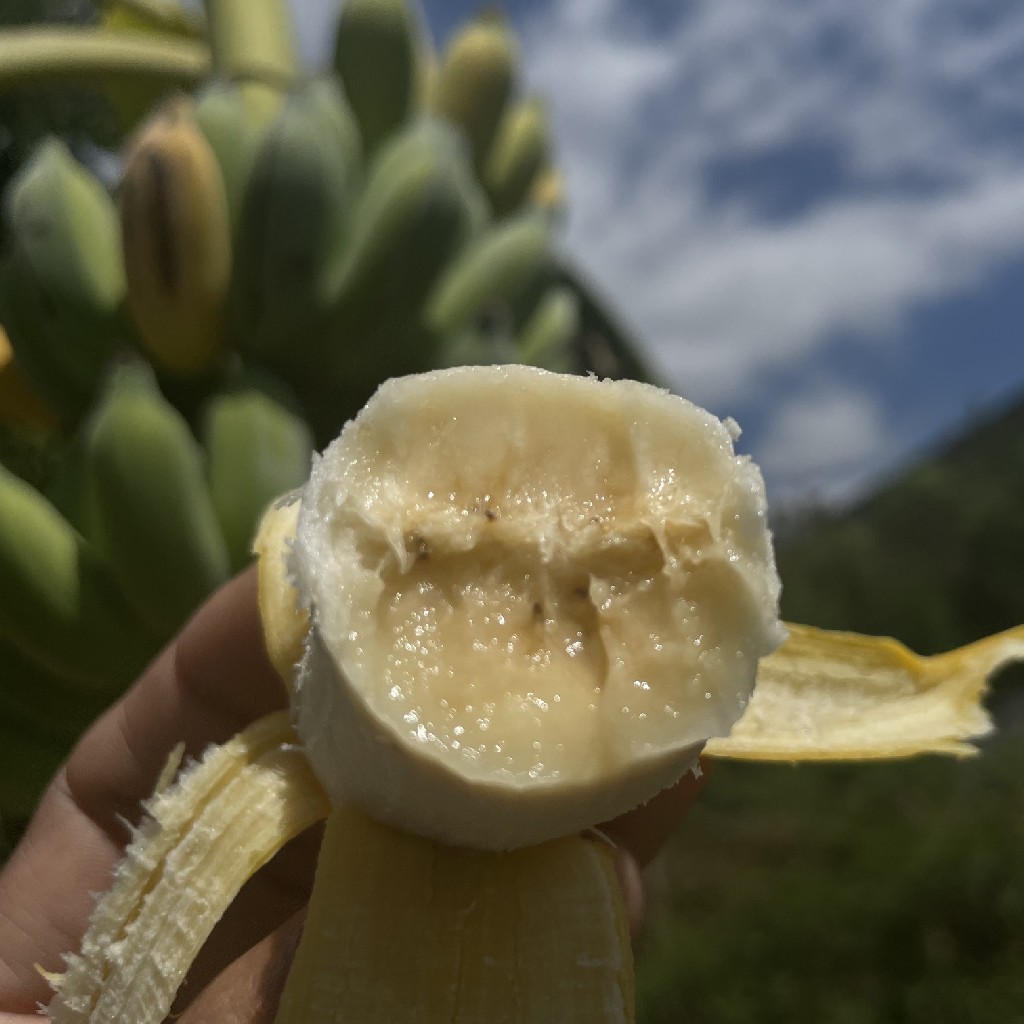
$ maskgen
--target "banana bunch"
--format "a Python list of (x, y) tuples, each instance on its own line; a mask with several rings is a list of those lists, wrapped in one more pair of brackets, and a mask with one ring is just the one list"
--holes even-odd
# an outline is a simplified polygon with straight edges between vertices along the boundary
[(172, 759), (107, 893), (99, 899), (78, 952), (65, 957), (47, 1013), (53, 1024), (159, 1024), (201, 947), (246, 881), (289, 840), (317, 820), (327, 819), (304, 928), (277, 1011), (276, 1024), (355, 1020), (385, 1024), (634, 1024), (633, 963), (612, 846), (589, 826), (634, 808), (686, 774), (699, 754), (758, 760), (841, 760), (968, 752), (965, 740), (990, 728), (981, 700), (987, 675), (1024, 654), (1024, 626), (945, 655), (920, 659), (892, 640), (789, 627), (778, 622), (778, 586), (758, 467), (735, 454), (730, 427), (682, 399), (637, 382), (600, 381), (512, 366), (459, 368), (388, 382), (317, 462), (306, 485), (269, 509), (259, 535), (259, 592), (266, 644), (292, 705), (257, 721), (179, 775)]
[(72, 438), (62, 471), (52, 478), (47, 494), (0, 466), (0, 740), (0, 816), (26, 815), (74, 739), (106, 704), (117, 698), (213, 589), (248, 560), (254, 527), (270, 500), (306, 478), (313, 449), (309, 430), (285, 390), (271, 380), (244, 380), (204, 404), (195, 429), (163, 395), (151, 368), (140, 359), (117, 363), (104, 379), (97, 404)]
[[(350, 0), (341, 12), (332, 67), (273, 99), (270, 88), (252, 83), (214, 83), (194, 101), (176, 98), (155, 114), (129, 147), (120, 193), (128, 299), (142, 347), (161, 374), (209, 392), (219, 388), (235, 366), (272, 371), (292, 388), (320, 443), (327, 442), (385, 378), (452, 363), (542, 359), (547, 366), (576, 369), (571, 349), (580, 325), (572, 304), (557, 300), (552, 238), (556, 220), (550, 186), (552, 148), (545, 107), (536, 97), (519, 95), (517, 42), (503, 18), (484, 13), (455, 34), (441, 57), (434, 56), (416, 0)], [(535, 315), (550, 322), (544, 344), (537, 347)]]
[[(0, 522), (0, 544), (13, 560), (22, 549), (22, 518), (37, 516), (36, 542), (49, 552), (32, 572), (21, 561), (8, 594), (41, 594), (0, 620), (0, 641), (18, 652), (9, 662), (17, 679), (52, 679), (23, 688), (42, 702), (63, 686), (82, 686), (105, 702), (124, 686), (216, 585), (248, 562), (255, 528), (268, 501), (305, 480), (312, 449), (331, 440), (385, 379), (446, 365), (531, 362), (560, 372), (587, 369), (577, 354), (586, 308), (561, 273), (553, 243), (562, 198), (545, 105), (520, 87), (518, 44), (506, 20), (489, 12), (461, 27), (437, 55), (416, 0), (348, 0), (339, 19), (333, 60), (323, 73), (293, 82), (222, 76), (191, 95), (164, 99), (125, 144), (120, 179), (111, 191), (57, 140), (44, 143), (3, 197), (7, 244), (0, 258), (0, 423), (43, 433), (56, 456), (36, 490), (4, 470), (3, 486), (19, 496), (16, 513)], [(86, 720), (85, 709), (48, 741), (55, 753)], [(78, 608), (75, 586), (87, 588), (90, 609)], [(115, 651), (124, 659), (107, 665), (102, 653)], [(51, 593), (40, 580), (56, 573)]]

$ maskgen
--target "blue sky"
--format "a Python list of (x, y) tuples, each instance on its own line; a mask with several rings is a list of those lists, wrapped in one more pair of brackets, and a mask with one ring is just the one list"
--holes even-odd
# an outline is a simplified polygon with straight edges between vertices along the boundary
[[(504, 6), (524, 41), (526, 86), (549, 99), (572, 206), (564, 242), (640, 334), (670, 387), (744, 427), (743, 446), (763, 465), (772, 501), (841, 500), (858, 493), (993, 403), (1006, 402), (1024, 386), (1024, 6), (1012, 0), (560, 0), (514, 0)], [(293, 0), (304, 51), (312, 61), (325, 54), (339, 0)], [(438, 44), (479, 4), (423, 0)]]

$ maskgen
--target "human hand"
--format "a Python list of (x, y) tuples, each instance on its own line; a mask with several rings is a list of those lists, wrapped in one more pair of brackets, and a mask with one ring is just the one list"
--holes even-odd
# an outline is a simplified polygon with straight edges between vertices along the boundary
[[(62, 954), (77, 949), (93, 906), (92, 893), (105, 890), (130, 837), (126, 822), (137, 822), (173, 747), (183, 741), (187, 755), (197, 759), (210, 744), (223, 742), (257, 718), (287, 705), (284, 687), (265, 655), (257, 606), (254, 570), (235, 578), (212, 597), (121, 700), (109, 709), (85, 734), (45, 794), (27, 832), (0, 875), (0, 1024), (33, 1024), (38, 1003), (47, 1003), (52, 993), (34, 965), (55, 973), (63, 969)], [(320, 839), (319, 829), (311, 829), (288, 845), (245, 886), (215, 930), (185, 982), (175, 1008), (184, 1024), (212, 1021), (257, 1024), (271, 1022), (300, 933)], [(690, 775), (637, 810), (599, 828), (617, 844), (617, 867), (634, 935), (643, 917), (642, 867), (659, 850), (700, 790), (701, 781)]]

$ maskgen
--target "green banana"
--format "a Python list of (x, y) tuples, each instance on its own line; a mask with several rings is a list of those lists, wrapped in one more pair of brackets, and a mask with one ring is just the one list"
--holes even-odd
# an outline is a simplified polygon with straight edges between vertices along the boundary
[(580, 326), (579, 299), (572, 290), (563, 286), (557, 286), (546, 291), (527, 320), (519, 335), (519, 359), (524, 362), (557, 372), (572, 372), (574, 363), (572, 345)]
[(487, 159), (483, 174), (484, 184), (496, 215), (500, 217), (510, 213), (527, 199), (532, 185), (549, 156), (549, 132), (546, 109), (542, 100), (533, 97), (513, 105), (506, 111)]
[(140, 618), (164, 640), (172, 636), (204, 598), (228, 577), (229, 563), (225, 541), (218, 525), (206, 483), (203, 453), (184, 419), (162, 396), (148, 367), (130, 363), (116, 368), (84, 433), (89, 531)]
[(315, 345), (321, 341), (325, 316), (336, 300), (342, 254), (350, 227), (352, 207), (360, 176), (360, 154), (357, 127), (335, 84), (323, 81), (289, 98), (256, 156), (245, 195), (238, 233), (230, 302), (232, 333), (239, 350), (284, 372), (295, 363), (309, 367), (315, 359)]
[(419, 38), (422, 32), (422, 17), (411, 0), (347, 0), (341, 12), (335, 44), (334, 67), (340, 77), (368, 154), (373, 153), (384, 139), (410, 118), (413, 112), (421, 79)]
[(232, 235), (237, 228), (245, 191), (256, 155), (268, 128), (280, 110), (283, 95), (277, 90), (257, 82), (236, 83), (217, 81), (208, 86), (197, 99), (195, 111), (196, 122), (210, 146), (220, 168), (224, 186)]
[(304, 420), (264, 388), (250, 384), (212, 398), (206, 410), (204, 436), (208, 460), (208, 471), (213, 507), (226, 540), (232, 569), (236, 571), (248, 563), (257, 526), (268, 504), (285, 492), (300, 486), (308, 478), (313, 450), (313, 437)]
[(497, 303), (515, 301), (550, 265), (550, 230), (545, 214), (531, 211), (507, 220), (469, 246), (446, 271), (428, 299), (425, 315), (427, 325), (440, 336), (453, 336), (463, 330), (473, 318)]
[(162, 107), (136, 137), (127, 154), (121, 188), (121, 210), (129, 305), (139, 330), (142, 346), (157, 367), (181, 377), (206, 374), (217, 366), (226, 344), (224, 310), (231, 267), (231, 245), (228, 207), (224, 181), (213, 150), (198, 127), (191, 99), (177, 96)]
[(38, 491), (0, 466), (0, 636), (46, 670), (108, 694), (130, 682), (157, 651), (160, 640), (143, 627), (96, 550), (76, 531)]
[(422, 76), (420, 42), (422, 19), (410, 0), (347, 0), (342, 10), (336, 38), (334, 66), (342, 81), (345, 93), (359, 126), (365, 151), (371, 153), (409, 118), (413, 111)]
[(433, 361), (432, 341), (419, 323), (422, 304), (447, 263), (481, 230), (486, 216), (486, 202), (466, 160), (464, 148), (454, 130), (443, 123), (423, 120), (400, 132), (377, 156), (357, 211), (340, 287), (340, 299), (334, 323), (333, 379), (343, 387), (354, 388), (364, 398), (386, 377), (429, 368)]
[(104, 709), (118, 692), (96, 693), (45, 669), (25, 656), (10, 642), (0, 641), (0, 663), (4, 666), (0, 681), (0, 721), (24, 734), (48, 740), (53, 744), (70, 745)]
[(491, 10), (483, 12), (453, 37), (443, 57), (432, 92), (434, 110), (457, 125), (467, 137), (475, 169), (482, 174), (503, 115), (513, 91), (519, 60), (517, 42), (504, 16)]
[(0, 291), (0, 313), (16, 355), (32, 383), (64, 420), (74, 420), (89, 402), (106, 365), (123, 338), (124, 325), (119, 315), (125, 293), (125, 277), (120, 251), (120, 236), (114, 204), (100, 183), (76, 161), (62, 142), (53, 138), (43, 143), (9, 186), (6, 196), (6, 219), (13, 246)]

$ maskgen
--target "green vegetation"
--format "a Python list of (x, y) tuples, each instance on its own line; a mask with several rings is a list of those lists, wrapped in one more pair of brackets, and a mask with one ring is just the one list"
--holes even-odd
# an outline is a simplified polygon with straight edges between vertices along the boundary
[[(1019, 710), (1024, 693), (1020, 669), (1002, 673), (993, 704), (1003, 730), (969, 763), (930, 758), (895, 764), (801, 767), (719, 764), (699, 805), (650, 874), (651, 914), (638, 962), (642, 1024), (1017, 1024), (1024, 1020), (1024, 734)], [(1024, 406), (1023, 402), (975, 427), (852, 510), (789, 517), (779, 525), (779, 558), (786, 618), (822, 626), (896, 635), (921, 652), (940, 651), (1024, 621), (1024, 588), (1018, 583), (1024, 563)]]

